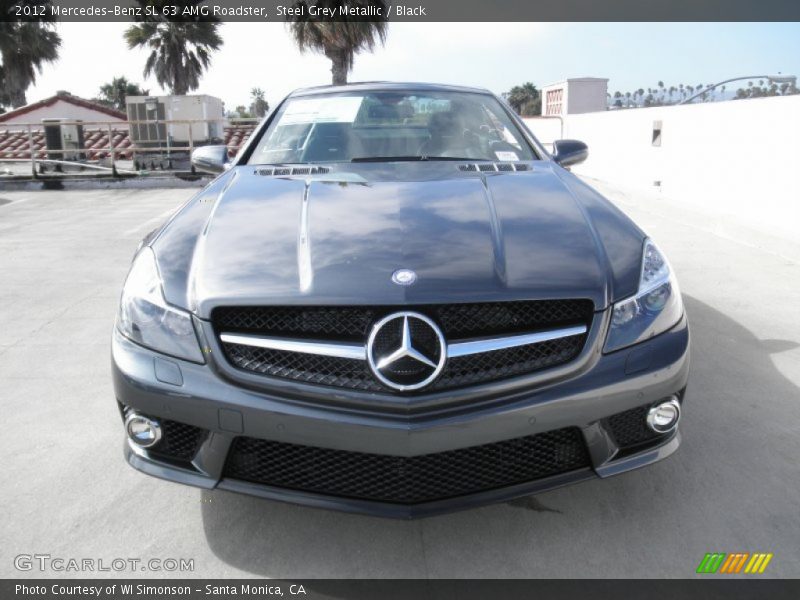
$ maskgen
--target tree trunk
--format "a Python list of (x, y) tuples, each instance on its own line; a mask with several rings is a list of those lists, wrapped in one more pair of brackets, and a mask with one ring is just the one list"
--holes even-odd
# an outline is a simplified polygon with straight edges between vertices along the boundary
[(345, 85), (347, 81), (348, 64), (346, 51), (333, 52), (330, 57), (332, 64), (331, 70), (332, 74), (332, 81), (333, 85)]
[(25, 90), (19, 90), (9, 89), (7, 92), (7, 96), (13, 109), (18, 108), (27, 104), (26, 95)]

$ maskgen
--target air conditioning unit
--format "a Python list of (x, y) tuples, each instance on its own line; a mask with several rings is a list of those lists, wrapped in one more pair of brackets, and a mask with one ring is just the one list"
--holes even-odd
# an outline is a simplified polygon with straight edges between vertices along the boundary
[(83, 128), (82, 122), (63, 118), (49, 118), (41, 120), (44, 131), (48, 158), (52, 160), (79, 161), (85, 160)]
[[(169, 148), (175, 146), (188, 146), (191, 138), (192, 145), (199, 145), (223, 139), (223, 104), (221, 99), (206, 95), (186, 95), (184, 96), (127, 96), (126, 104), (132, 142), (140, 146)], [(172, 121), (191, 121), (199, 121), (192, 123), (172, 123)]]

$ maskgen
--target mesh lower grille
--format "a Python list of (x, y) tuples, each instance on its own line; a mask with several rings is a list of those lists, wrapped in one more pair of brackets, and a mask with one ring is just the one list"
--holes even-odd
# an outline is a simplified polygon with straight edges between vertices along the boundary
[(400, 504), (414, 504), (461, 496), (527, 482), (589, 466), (589, 458), (580, 430), (576, 428), (566, 428), (535, 435), (457, 450), (412, 457), (391, 456), (336, 450), (242, 437), (235, 439), (226, 466), (224, 476), (270, 486), (335, 496)]
[[(215, 309), (212, 316), (215, 332), (243, 333), (292, 338), (364, 343), (373, 323), (387, 314), (396, 311), (397, 307), (351, 307), (224, 307)], [(407, 308), (428, 315), (438, 323), (448, 341), (516, 334), (577, 324), (591, 325), (594, 304), (587, 300), (550, 300), (525, 302), (505, 302), (416, 306)], [(273, 350), (223, 342), (222, 347), (230, 363), (240, 369), (301, 382), (338, 387), (354, 390), (379, 392), (388, 390), (373, 375), (364, 361)], [(428, 389), (437, 390), (457, 388), (527, 374), (568, 362), (579, 354), (587, 338), (584, 334), (557, 340), (505, 350), (450, 359), (440, 377)]]
[(193, 458), (207, 433), (204, 429), (173, 421), (166, 420), (161, 422), (162, 430), (162, 439), (156, 445), (149, 449), (149, 453), (163, 457), (184, 461), (189, 461)]
[(650, 429), (646, 424), (646, 416), (650, 405), (632, 409), (613, 415), (607, 419), (607, 423), (617, 444), (623, 449), (639, 445), (653, 440), (662, 436)]

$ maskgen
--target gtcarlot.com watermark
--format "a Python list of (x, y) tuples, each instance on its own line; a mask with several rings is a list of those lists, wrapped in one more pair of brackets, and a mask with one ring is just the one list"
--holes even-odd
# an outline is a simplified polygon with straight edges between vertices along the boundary
[(14, 559), (14, 567), (19, 571), (62, 572), (194, 572), (194, 559), (176, 558), (152, 558), (146, 559), (129, 557), (105, 559), (101, 558), (83, 558), (54, 556), (49, 554), (19, 554)]

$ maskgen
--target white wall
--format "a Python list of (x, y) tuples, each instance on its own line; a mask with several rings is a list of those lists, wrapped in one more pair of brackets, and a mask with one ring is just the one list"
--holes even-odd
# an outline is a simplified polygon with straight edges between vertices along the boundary
[(73, 104), (59, 99), (50, 106), (45, 106), (9, 119), (0, 124), (0, 129), (9, 130), (22, 130), (27, 128), (14, 124), (25, 123), (30, 123), (37, 124), (41, 129), (41, 120), (49, 118), (62, 118), (87, 121), (85, 122), (110, 121), (119, 122), (123, 121), (105, 113)]
[(587, 78), (585, 79), (572, 79), (568, 80), (567, 114), (575, 114), (586, 113), (605, 110), (607, 105), (607, 79)]
[(547, 117), (526, 117), (522, 119), (529, 129), (546, 148), (549, 152), (553, 152), (552, 142), (563, 137), (562, 130), (564, 126), (563, 117), (551, 116)]
[[(800, 239), (800, 95), (667, 107), (608, 111), (565, 116), (563, 137), (583, 140), (589, 147), (589, 160), (573, 168), (574, 172), (633, 189), (659, 192), (661, 197), (679, 203), (687, 203), (713, 217), (732, 218), (758, 229)], [(552, 142), (557, 136), (557, 128), (543, 119), (527, 119), (528, 126), (543, 143)], [(653, 121), (662, 122), (661, 146), (652, 146)]]

